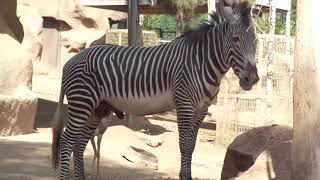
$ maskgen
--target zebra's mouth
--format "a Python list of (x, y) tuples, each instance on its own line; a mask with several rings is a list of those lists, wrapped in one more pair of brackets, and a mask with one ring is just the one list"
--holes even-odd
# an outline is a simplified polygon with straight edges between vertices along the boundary
[(252, 79), (244, 78), (240, 78), (239, 80), (239, 84), (242, 89), (247, 91), (252, 89), (253, 86), (259, 81), (259, 77), (257, 75), (256, 78)]
[(246, 82), (242, 80), (240, 80), (239, 83), (240, 87), (244, 90), (246, 91), (251, 90), (254, 84), (247, 81), (248, 82)]

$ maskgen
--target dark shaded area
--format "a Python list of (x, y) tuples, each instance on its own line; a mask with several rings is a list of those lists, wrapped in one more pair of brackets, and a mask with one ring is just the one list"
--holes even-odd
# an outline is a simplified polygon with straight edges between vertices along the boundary
[(102, 118), (109, 115), (109, 114), (113, 112), (113, 113), (117, 114), (116, 115), (119, 119), (123, 119), (124, 117), (124, 113), (115, 108), (106, 101), (102, 101), (95, 111), (95, 116), (98, 118)]
[(72, 27), (64, 21), (62, 20), (57, 20), (56, 18), (52, 17), (43, 17), (43, 28), (50, 28), (63, 31), (68, 31), (72, 29)]
[(97, 28), (98, 26), (94, 20), (94, 19), (82, 16), (81, 14), (79, 17), (74, 17), (79, 20), (80, 20), (83, 25), (87, 28)]
[(22, 177), (20, 179), (24, 179), (23, 177), (28, 177), (35, 176), (42, 179), (47, 179), (55, 176), (55, 172), (50, 168), (49, 157), (49, 152), (50, 143), (38, 143), (40, 142), (35, 143), (31, 142), (15, 141), (8, 141), (0, 140), (0, 163), (0, 173), (1, 179), (14, 179), (17, 175)]
[[(287, 178), (289, 175), (287, 173), (291, 167), (291, 144), (282, 144), (289, 141), (293, 138), (292, 128), (284, 126), (272, 125), (274, 126), (267, 126), (255, 128), (246, 132), (241, 134), (235, 138), (233, 142), (229, 145), (225, 156), (224, 163), (221, 175), (221, 180), (233, 180), (240, 176), (254, 166), (258, 157), (265, 152), (270, 155), (270, 163), (266, 164), (269, 180), (288, 180)], [(271, 163), (275, 174), (275, 178), (272, 178), (270, 165)], [(285, 156), (289, 155), (289, 159)], [(264, 132), (267, 135), (263, 135)]]
[[(39, 98), (38, 100), (38, 104), (35, 119), (34, 129), (39, 128), (48, 128), (52, 127), (52, 119), (56, 110), (57, 106), (57, 102)], [(112, 121), (111, 126), (115, 126), (122, 125), (127, 127), (134, 131), (139, 131), (143, 129), (148, 129), (153, 135), (157, 135), (162, 134), (165, 132), (171, 132), (165, 128), (161, 126), (152, 124), (148, 119), (149, 118), (145, 118), (142, 120), (133, 120), (133, 124), (129, 125), (128, 124), (127, 118), (123, 119), (118, 121)], [(67, 118), (67, 104), (64, 104), (63, 108), (64, 118), (65, 123), (68, 119)]]
[[(52, 123), (52, 119), (55, 112), (57, 106), (57, 102), (39, 98), (38, 100), (38, 104), (35, 119), (34, 129), (39, 128), (47, 128), (51, 127)], [(128, 123), (128, 119), (129, 118), (125, 117), (118, 121), (113, 121), (110, 126), (115, 126), (122, 125), (127, 127), (134, 131), (139, 131), (143, 129), (149, 130), (151, 135), (159, 135), (165, 132), (172, 132), (159, 125), (152, 124), (147, 116), (143, 119), (133, 119), (133, 123), (129, 125)], [(173, 109), (173, 111), (169, 111), (152, 115), (149, 117), (152, 119), (176, 123), (176, 113)], [(216, 122), (203, 122), (200, 127), (201, 128), (211, 130), (216, 130)], [(64, 104), (63, 108), (64, 118), (65, 123), (67, 120), (67, 104)]]
[[(268, 150), (267, 152), (270, 154), (271, 158), (267, 163), (266, 161), (267, 171), (267, 172), (269, 180), (291, 180), (291, 171), (287, 170), (290, 169), (291, 169), (291, 163), (292, 165), (291, 159), (285, 158), (284, 160), (284, 156), (290, 156), (291, 158), (292, 148), (292, 142), (287, 142), (276, 146), (280, 149), (283, 149), (287, 151), (282, 151), (281, 153), (277, 152), (273, 149)], [(273, 172), (271, 172), (270, 164), (272, 164), (272, 166), (275, 171), (276, 176), (273, 178), (272, 176)]]
[[(29, 142), (15, 141), (0, 140), (0, 163), (0, 179), (35, 179), (33, 178), (50, 180), (57, 179), (57, 173), (52, 169), (50, 161), (50, 143)], [(132, 169), (118, 164), (112, 161), (106, 166), (101, 164), (100, 169), (101, 170), (103, 179), (139, 179), (149, 177), (148, 179), (158, 176), (164, 176), (164, 174), (159, 173), (155, 171), (147, 169), (137, 168)], [(86, 156), (85, 158), (86, 166), (85, 164), (86, 170), (87, 179), (97, 179), (91, 172), (90, 168), (92, 156)], [(71, 178), (73, 178), (73, 171), (71, 171)]]
[[(13, 33), (14, 36), (12, 38), (16, 39), (20, 44), (23, 40), (24, 36), (24, 32), (23, 27), (16, 14), (17, 4), (17, 0), (1, 0), (0, 12), (0, 16), (2, 16), (4, 20), (7, 24)], [(5, 32), (1, 32), (0, 30), (0, 33), (4, 33)], [(10, 33), (9, 35), (11, 35)]]
[[(36, 112), (34, 128), (47, 128), (51, 127), (52, 123), (52, 119), (57, 107), (58, 103), (54, 101), (47, 100), (45, 99), (39, 98), (38, 100), (38, 104)], [(63, 109), (63, 110), (65, 114), (63, 117), (65, 117), (63, 121), (67, 121), (67, 104), (64, 104)]]
[[(176, 112), (174, 111), (166, 111), (168, 112), (158, 113), (150, 116), (154, 119), (162, 121), (172, 122), (177, 123), (176, 114)], [(214, 119), (213, 121), (207, 122), (202, 122), (202, 125), (201, 123), (200, 128), (205, 129), (212, 130), (216, 130), (216, 122)], [(173, 118), (164, 117), (162, 117), (166, 115), (170, 115), (170, 117), (171, 117)]]

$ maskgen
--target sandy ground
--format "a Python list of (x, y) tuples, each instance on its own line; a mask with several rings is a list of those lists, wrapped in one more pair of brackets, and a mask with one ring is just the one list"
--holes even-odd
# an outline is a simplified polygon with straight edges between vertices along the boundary
[[(100, 179), (113, 180), (142, 179), (178, 179), (180, 163), (180, 156), (179, 152), (177, 126), (174, 112), (168, 112), (168, 113), (150, 116), (144, 119), (136, 120), (128, 127), (126, 121), (112, 122), (111, 126), (106, 132), (102, 140)], [(56, 172), (53, 171), (50, 164), (50, 150), (51, 136), (50, 121), (45, 118), (49, 113), (48, 109), (52, 109), (49, 102), (40, 99), (36, 121), (38, 132), (30, 134), (0, 138), (0, 179), (9, 180), (32, 180), (57, 179)], [(215, 122), (211, 120), (206, 120), (200, 130), (195, 151), (193, 156), (192, 169), (193, 177), (199, 179), (219, 179), (224, 157), (226, 150), (221, 147), (214, 146), (215, 134)], [(128, 161), (122, 157), (127, 146), (134, 146), (148, 151), (156, 155), (159, 161), (158, 165), (159, 169), (155, 170)], [(161, 146), (154, 148), (147, 145), (137, 138), (137, 133), (143, 129), (161, 136), (164, 142)], [(93, 152), (90, 142), (85, 152), (85, 164), (87, 179), (97, 179), (95, 172), (92, 168)]]

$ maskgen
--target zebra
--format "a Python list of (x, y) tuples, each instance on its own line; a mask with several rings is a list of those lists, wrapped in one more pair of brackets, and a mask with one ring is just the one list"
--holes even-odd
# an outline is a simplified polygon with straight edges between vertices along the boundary
[(70, 59), (64, 66), (60, 94), (59, 105), (63, 100), (65, 94), (68, 101), (68, 110), (69, 118), (64, 131), (60, 113), (60, 107), (58, 106), (54, 119), (52, 147), (52, 164), (55, 169), (59, 168), (60, 179), (69, 179), (69, 163), (71, 152), (73, 152), (74, 158), (75, 179), (85, 179), (84, 172), (83, 155), (86, 145), (100, 122), (91, 117), (102, 102), (106, 102), (121, 112), (139, 116), (176, 109), (179, 138), (179, 144), (181, 160), (179, 178), (185, 180), (191, 180), (191, 162), (199, 127), (207, 113), (209, 106), (216, 101), (221, 80), (227, 71), (231, 68), (239, 79), (239, 85), (244, 90), (251, 90), (254, 84), (258, 83), (259, 77), (257, 71), (255, 56), (257, 43), (254, 24), (251, 13), (251, 7), (248, 1), (234, 3), (230, 6), (223, 8), (223, 16), (215, 13), (212, 14), (210, 22), (194, 30), (188, 31), (181, 36), (169, 43), (151, 47), (126, 47), (107, 44), (93, 46), (82, 51)]

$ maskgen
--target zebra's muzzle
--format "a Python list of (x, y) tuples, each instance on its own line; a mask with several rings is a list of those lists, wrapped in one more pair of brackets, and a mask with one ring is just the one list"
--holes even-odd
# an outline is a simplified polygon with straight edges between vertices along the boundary
[(246, 90), (251, 90), (253, 86), (254, 85), (259, 81), (259, 77), (257, 73), (258, 72), (254, 72), (250, 73), (248, 76), (244, 76), (244, 77), (239, 79), (239, 84), (242, 89), (248, 91)]
[(240, 87), (244, 90), (251, 90), (253, 86), (254, 85), (259, 81), (259, 77), (257, 71), (258, 73), (256, 65), (251, 64), (253, 63), (248, 62), (243, 70), (238, 72), (239, 82)]

